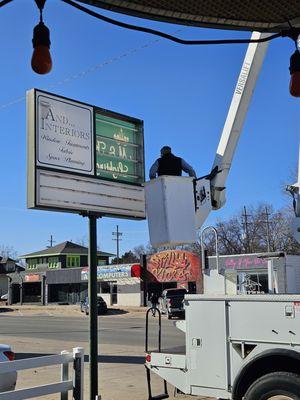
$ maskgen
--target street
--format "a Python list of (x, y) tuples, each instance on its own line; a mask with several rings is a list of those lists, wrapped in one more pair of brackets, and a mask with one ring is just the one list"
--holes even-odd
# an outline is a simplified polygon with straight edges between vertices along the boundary
[[(145, 312), (114, 312), (98, 317), (99, 363), (99, 390), (103, 400), (113, 400), (122, 397), (126, 399), (138, 400), (147, 399), (147, 391), (144, 364), (145, 318)], [(17, 359), (59, 353), (63, 350), (70, 350), (75, 347), (85, 347), (85, 398), (88, 398), (88, 317), (71, 307), (67, 308), (61, 313), (54, 312), (37, 307), (37, 312), (24, 313), (21, 308), (12, 312), (0, 313), (0, 342), (10, 344), (15, 352)], [(17, 388), (23, 388), (53, 382), (59, 380), (60, 370), (57, 366), (19, 372), (18, 377)], [(162, 347), (163, 351), (178, 352), (184, 351), (184, 334), (173, 326), (173, 322), (163, 316), (162, 321)], [(158, 317), (149, 317), (150, 322), (149, 333), (149, 339), (150, 349), (156, 350), (158, 341)], [(153, 388), (156, 395), (162, 391), (162, 381), (153, 375)], [(43, 396), (48, 400), (60, 399), (59, 395)], [(170, 386), (170, 398), (173, 394), (173, 390)]]
[[(7, 341), (3, 337), (13, 335), (17, 337), (38, 338), (60, 340), (74, 342), (79, 341), (81, 342), (88, 341), (89, 330), (88, 325), (88, 317), (83, 314), (77, 317), (50, 316), (8, 316), (2, 314), (0, 328), (1, 341)], [(98, 336), (99, 344), (108, 344), (115, 345), (134, 346), (143, 350), (145, 339), (145, 318), (144, 313), (139, 313), (142, 314), (137, 316), (121, 315), (106, 315), (98, 317)], [(184, 345), (184, 334), (173, 326), (173, 321), (169, 321), (164, 316), (162, 319), (163, 347), (173, 348)], [(157, 334), (158, 318), (150, 318), (150, 326), (149, 330), (151, 342), (154, 344)]]

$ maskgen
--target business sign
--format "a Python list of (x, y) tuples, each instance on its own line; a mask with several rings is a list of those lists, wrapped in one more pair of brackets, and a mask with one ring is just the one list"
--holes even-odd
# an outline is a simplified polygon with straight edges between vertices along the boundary
[[(253, 255), (249, 255), (219, 256), (219, 267), (223, 270), (238, 270), (244, 271), (262, 269), (266, 269), (268, 264), (267, 258), (259, 258), (254, 253)], [(216, 269), (216, 257), (212, 255), (209, 259), (209, 269)], [(276, 261), (278, 260), (274, 260), (274, 262)]]
[(41, 91), (33, 89), (27, 93), (28, 167), (28, 179), (27, 200), (28, 208), (33, 208), (72, 212), (92, 212), (100, 215), (145, 219), (144, 190), (143, 186), (144, 178), (144, 161), (143, 122), (137, 119)]
[(147, 257), (147, 276), (149, 281), (160, 282), (190, 282), (194, 281), (196, 282), (201, 279), (201, 265), (199, 256), (190, 252), (179, 250), (167, 250)]
[(41, 280), (41, 276), (38, 274), (31, 274), (29, 275), (25, 275), (24, 277), (24, 281), (27, 282), (40, 282)]
[[(118, 279), (123, 278), (139, 278), (141, 274), (137, 274), (137, 269), (141, 269), (139, 264), (122, 264), (117, 266), (97, 266), (97, 280), (102, 281), (109, 281)], [(81, 272), (81, 281), (88, 281), (89, 271), (89, 267), (84, 267)]]
[(144, 182), (143, 153), (143, 145), (141, 131), (141, 127), (135, 123), (106, 116), (96, 111), (96, 172), (97, 176), (114, 181), (119, 181), (136, 184), (141, 184)]
[(37, 124), (36, 128), (37, 166), (43, 166), (68, 171), (74, 171), (92, 175), (94, 174), (93, 149), (93, 111), (92, 107), (81, 105), (71, 101), (67, 101), (48, 94), (38, 93), (36, 97), (36, 110), (37, 114), (36, 119)]

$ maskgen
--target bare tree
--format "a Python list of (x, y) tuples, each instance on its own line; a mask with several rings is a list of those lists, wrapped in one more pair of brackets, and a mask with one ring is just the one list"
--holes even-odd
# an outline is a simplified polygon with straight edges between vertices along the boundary
[(156, 250), (152, 247), (150, 243), (149, 242), (146, 246), (144, 245), (139, 245), (135, 247), (134, 247), (132, 251), (135, 257), (140, 258), (141, 255), (150, 255), (156, 253)]
[(0, 245), (0, 256), (5, 258), (8, 257), (14, 259), (18, 258), (17, 257), (17, 252), (14, 248), (13, 246), (4, 245)]
[[(217, 222), (216, 227), (219, 239), (219, 250), (220, 254), (239, 254), (247, 252), (267, 252), (268, 248), (272, 251), (284, 251), (291, 254), (300, 254), (300, 247), (293, 237), (290, 228), (290, 223), (292, 216), (292, 212), (288, 207), (278, 211), (274, 211), (273, 207), (269, 204), (261, 204), (256, 207), (252, 206), (247, 207), (247, 229), (245, 229), (245, 223), (244, 210), (226, 221), (221, 221)], [(206, 244), (209, 254), (214, 254), (214, 237), (209, 235), (206, 239)]]

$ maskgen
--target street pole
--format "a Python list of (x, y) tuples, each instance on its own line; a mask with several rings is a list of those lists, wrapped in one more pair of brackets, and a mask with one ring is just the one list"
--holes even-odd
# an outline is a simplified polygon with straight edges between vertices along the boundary
[(117, 237), (112, 239), (115, 240), (117, 241), (117, 264), (119, 264), (119, 242), (121, 239), (121, 237), (123, 233), (121, 232), (119, 232), (119, 227), (117, 224), (117, 228), (116, 232), (112, 232), (112, 235)]
[(270, 234), (269, 223), (270, 225), (269, 217), (270, 213), (268, 211), (267, 205), (265, 208), (266, 221), (267, 233), (267, 251), (269, 254), (270, 250)]
[(117, 224), (117, 264), (119, 264), (119, 227)]
[(50, 240), (48, 241), (50, 244), (50, 246), (47, 246), (48, 248), (51, 247), (49, 248), (53, 247), (53, 243), (55, 242), (53, 239), (53, 235), (50, 235)]
[(88, 214), (89, 222), (89, 245), (88, 254), (89, 276), (88, 287), (89, 309), (89, 328), (90, 332), (89, 349), (89, 361), (90, 395), (90, 400), (94, 400), (98, 399), (98, 323), (97, 300), (97, 216), (93, 214)]
[(248, 227), (249, 223), (248, 221), (248, 217), (251, 216), (247, 214), (246, 206), (244, 206), (244, 215), (243, 213), (244, 219), (244, 226), (246, 238), (246, 253), (249, 253), (251, 251), (250, 248), (250, 241)]

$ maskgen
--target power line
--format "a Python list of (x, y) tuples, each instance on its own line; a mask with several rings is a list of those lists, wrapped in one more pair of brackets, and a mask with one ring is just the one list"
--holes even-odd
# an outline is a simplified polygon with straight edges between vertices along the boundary
[[(162, 40), (160, 39), (156, 39), (149, 42), (143, 44), (135, 48), (128, 50), (121, 54), (113, 57), (101, 63), (95, 65), (79, 72), (69, 76), (54, 83), (47, 86), (46, 89), (51, 89), (64, 84), (78, 79), (83, 78), (90, 73), (94, 72), (102, 68), (120, 60), (136, 53), (140, 51), (148, 48), (156, 44)], [(27, 97), (23, 96), (0, 105), (0, 111), (11, 106), (19, 103), (25, 100)], [(175, 32), (181, 31), (180, 29)]]

